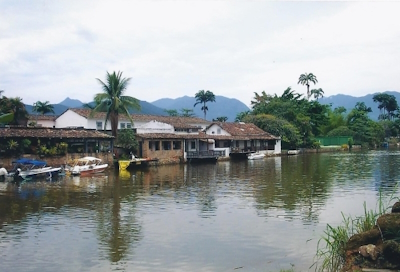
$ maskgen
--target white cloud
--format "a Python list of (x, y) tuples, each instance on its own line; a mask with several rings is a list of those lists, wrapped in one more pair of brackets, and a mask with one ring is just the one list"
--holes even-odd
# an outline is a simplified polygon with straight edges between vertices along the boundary
[(318, 88), (323, 88), (326, 96), (342, 93), (359, 96), (374, 92), (389, 90), (399, 90), (398, 76), (400, 24), (396, 18), (396, 12), (400, 6), (398, 2), (280, 2), (258, 1), (42, 1), (0, 1), (0, 69), (2, 73), (0, 80), (0, 89), (4, 89), (7, 96), (20, 96), (26, 104), (41, 100), (57, 103), (68, 96), (86, 102), (90, 101), (96, 93), (101, 91), (95, 78), (103, 79), (107, 71), (123, 71), (124, 77), (133, 77), (127, 92), (141, 100), (152, 101), (165, 97), (175, 98), (185, 95), (193, 96), (199, 89), (211, 90), (216, 94), (238, 99), (249, 105), (255, 92), (280, 93), (289, 86), (301, 93), (305, 92), (304, 86), (296, 85), (300, 73), (313, 72), (318, 78)]

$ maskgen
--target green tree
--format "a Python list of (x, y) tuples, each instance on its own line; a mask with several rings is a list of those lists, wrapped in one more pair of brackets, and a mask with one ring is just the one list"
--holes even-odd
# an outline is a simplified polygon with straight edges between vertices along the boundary
[(379, 103), (378, 107), (381, 112), (380, 116), (379, 114), (379, 119), (381, 120), (385, 120), (385, 119), (389, 120), (393, 119), (395, 115), (394, 113), (399, 107), (396, 99), (395, 96), (383, 93), (378, 93), (373, 96), (373, 101), (377, 103)]
[(235, 122), (242, 122), (245, 118), (247, 116), (252, 112), (249, 111), (243, 111), (245, 112), (241, 112), (237, 114), (235, 118)]
[[(7, 98), (6, 96), (2, 96), (0, 99), (0, 111), (2, 115), (11, 113), (13, 117), (13, 121), (9, 121), (9, 124), (14, 125), (27, 125), (28, 117), (28, 113), (26, 110), (24, 103), (23, 103), (21, 98), (18, 97), (14, 98)], [(6, 118), (9, 119), (11, 115), (7, 115), (6, 117), (2, 116), (2, 118)]]
[(206, 105), (207, 102), (215, 102), (215, 96), (212, 92), (208, 90), (206, 92), (203, 90), (201, 90), (195, 94), (196, 104), (195, 102), (194, 107), (198, 104), (203, 104), (201, 108), (201, 109), (204, 113), (204, 118), (206, 121), (206, 112), (208, 111), (208, 107)]
[(170, 116), (178, 116), (178, 113), (176, 109), (171, 109), (169, 110), (165, 109), (164, 111)]
[(367, 144), (371, 146), (378, 144), (384, 140), (384, 128), (380, 125), (372, 120), (368, 117), (368, 113), (372, 112), (371, 108), (366, 106), (364, 102), (357, 102), (355, 106), (347, 116), (347, 127), (353, 131), (354, 131), (354, 139), (355, 143), (365, 145), (363, 144)]
[(124, 95), (127, 88), (129, 82), (131, 78), (122, 78), (122, 72), (115, 72), (111, 73), (111, 74), (107, 72), (106, 79), (105, 83), (101, 80), (97, 78), (98, 82), (101, 84), (103, 92), (96, 94), (94, 98), (95, 106), (92, 111), (92, 116), (96, 112), (106, 112), (105, 124), (104, 125), (104, 130), (106, 130), (107, 122), (109, 119), (111, 123), (112, 136), (117, 137), (117, 130), (118, 126), (119, 114), (125, 114), (129, 119), (133, 126), (133, 121), (129, 112), (129, 109), (135, 109), (140, 110), (140, 103), (136, 98)]
[(134, 131), (131, 129), (123, 129), (119, 131), (116, 142), (116, 145), (126, 149), (133, 152), (134, 154), (138, 149), (138, 147), (139, 145), (136, 139)]
[(306, 85), (307, 87), (307, 99), (309, 99), (311, 95), (309, 88), (310, 88), (310, 83), (312, 83), (316, 84), (318, 81), (316, 77), (313, 73), (303, 73), (305, 74), (301, 74), (299, 78), (298, 84)]
[(181, 114), (179, 114), (183, 117), (194, 117), (195, 115), (193, 111), (193, 109), (182, 108), (181, 110)]
[(316, 89), (312, 89), (310, 92), (310, 95), (314, 97), (317, 101), (320, 97), (321, 99), (324, 95), (324, 91), (320, 88)]
[(222, 117), (218, 117), (212, 120), (215, 122), (226, 122), (228, 119), (228, 117), (224, 116), (220, 116)]
[(296, 148), (301, 145), (302, 141), (302, 137), (300, 132), (294, 125), (287, 121), (281, 118), (278, 118), (272, 115), (264, 114), (260, 114), (256, 115), (248, 115), (242, 120), (247, 123), (253, 123), (258, 127), (271, 134), (275, 136), (280, 136), (282, 141), (283, 148), (291, 149)]
[[(322, 134), (324, 135), (328, 135), (331, 131), (341, 127), (346, 127), (347, 124), (346, 119), (346, 108), (342, 107), (335, 108), (333, 111), (329, 108), (327, 114), (328, 118), (328, 122), (327, 125), (326, 125), (321, 128), (322, 130)], [(348, 135), (343, 135), (346, 136)]]
[(54, 110), (54, 106), (50, 104), (49, 105), (49, 101), (44, 102), (38, 101), (35, 104), (34, 102), (33, 111), (41, 114), (44, 115), (48, 113), (55, 113)]

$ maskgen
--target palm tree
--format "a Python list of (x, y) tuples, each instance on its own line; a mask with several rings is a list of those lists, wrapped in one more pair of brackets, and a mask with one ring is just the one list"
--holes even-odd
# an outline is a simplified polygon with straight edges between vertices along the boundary
[(5, 99), (8, 100), (7, 107), (8, 105), (9, 111), (7, 112), (12, 112), (14, 115), (14, 119), (12, 122), (13, 125), (26, 125), (28, 120), (28, 113), (26, 110), (24, 103), (22, 102), (22, 98), (18, 97), (14, 98)]
[[(33, 104), (33, 111), (37, 113), (42, 113), (40, 114), (44, 115), (48, 113), (55, 113), (54, 110), (54, 106), (50, 104), (49, 105), (49, 101), (44, 102), (38, 101), (37, 102)], [(36, 113), (36, 123), (37, 125), (37, 120), (38, 116)]]
[(313, 96), (318, 102), (318, 99), (323, 97), (324, 95), (324, 91), (320, 88), (316, 89), (312, 89), (310, 92), (310, 95), (314, 95)]
[(95, 105), (91, 113), (92, 117), (95, 112), (106, 112), (105, 122), (104, 126), (104, 130), (106, 130), (108, 119), (111, 123), (112, 136), (117, 137), (118, 118), (120, 113), (126, 115), (129, 119), (133, 126), (133, 121), (129, 112), (129, 109), (135, 109), (140, 110), (140, 105), (139, 100), (133, 97), (123, 95), (131, 78), (122, 78), (122, 72), (118, 71), (116, 74), (115, 71), (111, 74), (107, 72), (106, 79), (106, 84), (101, 80), (97, 78), (98, 82), (102, 85), (103, 92), (95, 95), (94, 99)]
[(311, 73), (304, 73), (306, 74), (301, 74), (299, 78), (298, 84), (306, 85), (307, 87), (307, 99), (309, 99), (311, 95), (310, 92), (309, 88), (310, 86), (310, 82), (316, 84), (318, 81), (315, 75)]
[(34, 104), (33, 111), (37, 112), (38, 113), (42, 113), (40, 114), (44, 115), (48, 113), (55, 113), (54, 110), (54, 106), (50, 104), (49, 105), (49, 101), (44, 102), (38, 101), (35, 103)]
[(208, 107), (206, 105), (207, 102), (215, 102), (215, 95), (211, 92), (208, 89), (206, 92), (203, 90), (201, 90), (195, 94), (196, 102), (194, 105), (194, 108), (197, 104), (201, 104), (202, 103), (203, 105), (201, 109), (204, 113), (204, 118), (206, 121), (206, 112), (208, 111)]
[(227, 121), (228, 119), (228, 117), (224, 116), (220, 116), (222, 117), (218, 117), (212, 120), (215, 122), (222, 122), (222, 123)]

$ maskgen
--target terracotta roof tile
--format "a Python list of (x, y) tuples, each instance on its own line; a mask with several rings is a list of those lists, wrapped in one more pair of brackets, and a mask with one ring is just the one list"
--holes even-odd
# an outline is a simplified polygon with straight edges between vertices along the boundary
[(43, 115), (41, 114), (39, 115), (32, 114), (28, 116), (28, 120), (30, 121), (43, 120), (51, 121), (55, 121), (55, 119), (59, 116), (53, 115)]
[[(190, 117), (168, 116), (155, 115), (135, 114), (131, 114), (131, 117), (135, 123), (135, 121), (145, 122), (149, 122), (154, 120), (172, 125), (176, 128), (194, 128), (194, 126), (189, 124), (199, 123), (198, 124), (210, 125), (208, 124), (212, 123), (208, 121), (201, 118), (195, 117)], [(71, 108), (69, 109), (86, 118), (89, 118), (91, 111), (90, 109), (85, 109)], [(100, 119), (105, 119), (106, 114), (103, 112), (97, 112), (93, 114), (93, 118)], [(126, 115), (120, 114), (118, 119), (121, 120), (127, 121), (130, 119)]]
[[(215, 123), (211, 123), (208, 127), (211, 127), (211, 125), (215, 124), (219, 126), (227, 132), (234, 138), (232, 139), (249, 139), (247, 140), (256, 139), (266, 139), (270, 140), (275, 139), (280, 139), (280, 138), (262, 130), (262, 129), (251, 123), (245, 123), (237, 122), (233, 123), (223, 122), (219, 122)], [(225, 136), (218, 136), (217, 134), (217, 137), (227, 137)]]
[(0, 138), (98, 138), (109, 139), (114, 137), (96, 130), (78, 129), (70, 129), (48, 128), (31, 128), (25, 127), (21, 128), (21, 127), (16, 128), (12, 127), (7, 127), (3, 128), (0, 128)]

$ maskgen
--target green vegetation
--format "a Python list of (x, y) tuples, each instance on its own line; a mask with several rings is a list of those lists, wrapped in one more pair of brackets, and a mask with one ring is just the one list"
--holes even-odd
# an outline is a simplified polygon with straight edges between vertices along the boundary
[(1, 96), (0, 101), (0, 123), (3, 123), (13, 125), (26, 125), (27, 123), (28, 118), (28, 114), (25, 108), (25, 106), (22, 102), (22, 98), (17, 97), (15, 98), (9, 98), (5, 96)]
[(215, 102), (215, 96), (211, 91), (207, 90), (208, 91), (201, 90), (195, 94), (196, 102), (194, 105), (194, 107), (198, 104), (203, 104), (203, 107), (202, 105), (201, 109), (204, 113), (204, 118), (206, 121), (206, 112), (208, 111), (208, 107), (206, 105), (207, 102)]
[(134, 131), (131, 129), (123, 129), (119, 131), (117, 139), (115, 145), (126, 149), (129, 151), (131, 151), (135, 154), (138, 149), (138, 147), (139, 145), (136, 139)]
[(387, 212), (390, 206), (395, 201), (400, 199), (391, 195), (385, 204), (381, 194), (380, 194), (377, 206), (375, 210), (367, 210), (366, 204), (364, 201), (364, 215), (353, 218), (350, 216), (345, 216), (342, 212), (342, 224), (336, 227), (334, 227), (328, 224), (321, 239), (318, 242), (317, 247), (316, 260), (314, 264), (316, 271), (330, 271), (335, 272), (340, 270), (344, 264), (346, 255), (345, 249), (350, 237), (356, 234), (371, 230), (376, 224), (376, 219)]
[[(329, 137), (346, 136), (349, 140), (348, 144), (349, 148), (358, 145), (365, 147), (374, 147), (379, 146), (390, 138), (400, 136), (400, 112), (395, 97), (391, 95), (381, 94), (374, 95), (374, 102), (380, 103), (379, 107), (382, 111), (381, 118), (377, 121), (371, 120), (368, 115), (372, 110), (362, 102), (358, 102), (350, 112), (346, 114), (346, 109), (343, 107), (332, 109), (330, 105), (323, 105), (318, 102), (318, 98), (323, 97), (323, 91), (321, 88), (309, 90), (311, 83), (318, 83), (316, 76), (311, 73), (305, 73), (300, 76), (298, 84), (307, 85), (307, 98), (288, 87), (281, 96), (267, 94), (264, 90), (260, 94), (256, 92), (251, 104), (252, 110), (244, 112), (238, 113), (235, 120), (237, 122), (250, 122), (255, 124), (267, 132), (282, 138), (282, 149), (299, 147), (310, 148), (316, 147), (317, 137)], [(310, 99), (312, 95), (314, 100)]]
[(194, 117), (195, 115), (193, 109), (182, 108), (180, 111), (181, 111), (181, 113), (177, 113), (179, 112), (175, 109), (164, 110), (169, 116), (173, 116), (190, 117)]
[(122, 78), (122, 72), (115, 73), (115, 71), (111, 74), (107, 72), (106, 79), (106, 83), (105, 83), (99, 79), (97, 79), (101, 85), (104, 93), (99, 93), (95, 95), (94, 99), (95, 105), (92, 111), (92, 116), (96, 112), (106, 112), (104, 130), (106, 130), (108, 119), (111, 123), (111, 129), (113, 137), (117, 137), (117, 130), (118, 126), (119, 114), (125, 114), (130, 120), (133, 125), (133, 121), (129, 113), (129, 109), (140, 109), (140, 105), (139, 101), (135, 98), (129, 96), (125, 96), (124, 93), (126, 90), (129, 82), (131, 78)]

